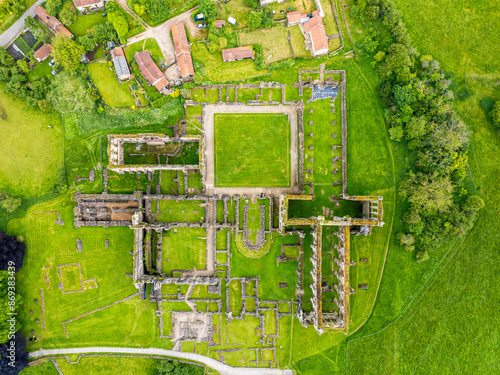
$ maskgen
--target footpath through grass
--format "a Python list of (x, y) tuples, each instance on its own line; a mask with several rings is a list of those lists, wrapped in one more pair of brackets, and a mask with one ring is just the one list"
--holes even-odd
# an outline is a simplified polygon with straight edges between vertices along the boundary
[(281, 187), (290, 186), (291, 181), (290, 170), (290, 125), (288, 121), (288, 116), (276, 114), (215, 114), (214, 118), (215, 146), (215, 166), (216, 186), (223, 187)]

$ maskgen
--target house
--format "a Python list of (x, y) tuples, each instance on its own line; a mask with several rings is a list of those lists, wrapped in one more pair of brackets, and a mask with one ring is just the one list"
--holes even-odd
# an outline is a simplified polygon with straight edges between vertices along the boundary
[(225, 25), (225, 20), (216, 20), (214, 24), (214, 27), (217, 28), (223, 28)]
[(191, 53), (190, 47), (185, 30), (184, 22), (179, 22), (171, 26), (171, 30), (178, 64), (180, 70), (181, 78), (185, 79), (194, 76), (194, 70)]
[(312, 13), (312, 17), (303, 23), (304, 33), (309, 36), (311, 44), (311, 56), (319, 56), (323, 55), (328, 54), (329, 50), (328, 44), (328, 40), (323, 23), (322, 18), (317, 10)]
[(237, 22), (236, 19), (231, 16), (229, 17), (227, 18), (229, 19), (227, 19), (230, 24), (232, 25), (236, 25)]
[(168, 81), (164, 74), (158, 67), (152, 58), (149, 51), (143, 51), (141, 52), (136, 52), (134, 56), (135, 61), (138, 65), (141, 72), (148, 82), (150, 84), (156, 87), (158, 91), (164, 94), (168, 94)]
[(56, 18), (52, 16), (50, 16), (44, 8), (38, 5), (35, 8), (35, 14), (50, 28), (57, 34), (72, 38), (73, 34)]
[(102, 0), (73, 0), (73, 3), (80, 13), (85, 13), (95, 11), (104, 8), (105, 6), (106, 1)]
[(288, 12), (287, 14), (287, 18), (288, 26), (291, 26), (300, 24), (306, 22), (308, 19), (308, 15), (299, 11), (295, 11), (293, 12)]
[(250, 46), (246, 46), (244, 47), (240, 47), (227, 49), (223, 49), (222, 51), (223, 61), (225, 62), (249, 59), (253, 58), (253, 52), (251, 47)]
[(133, 77), (133, 76), (130, 72), (124, 52), (122, 47), (116, 47), (111, 50), (111, 58), (115, 68), (116, 75), (119, 80), (127, 80)]
[(35, 52), (34, 57), (38, 62), (43, 62), (50, 54), (52, 50), (52, 48), (51, 44), (45, 44)]

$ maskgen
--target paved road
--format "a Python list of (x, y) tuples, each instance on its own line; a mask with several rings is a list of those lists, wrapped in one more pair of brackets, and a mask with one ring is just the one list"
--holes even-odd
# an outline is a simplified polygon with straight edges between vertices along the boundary
[[(156, 27), (145, 26), (146, 30), (140, 34), (127, 39), (127, 44), (131, 44), (147, 38), (152, 38), (156, 39), (165, 59), (167, 66), (175, 63), (176, 59), (174, 46), (170, 34), (170, 29), (173, 24), (182, 21), (188, 27), (189, 33), (193, 36), (198, 32), (197, 25), (193, 22), (192, 13), (199, 7), (195, 7), (186, 12), (167, 21), (161, 25)], [(128, 12), (133, 16), (135, 15), (126, 4), (126, 0), (118, 0), (119, 4)]]
[[(205, 105), (204, 110), (203, 120), (206, 151), (206, 168), (207, 172), (206, 179), (207, 195), (223, 194), (233, 195), (235, 194), (244, 195), (242, 194), (256, 195), (262, 193), (275, 195), (296, 193), (298, 186), (298, 133), (297, 110), (297, 106), (286, 106), (281, 104), (276, 106), (255, 106), (237, 105), (229, 106)], [(215, 176), (214, 169), (215, 165), (214, 158), (214, 113), (283, 113), (289, 114), (291, 131), (291, 146), (290, 150), (291, 160), (291, 187), (285, 188), (245, 187), (231, 188), (215, 187)]]
[(193, 353), (186, 353), (163, 349), (153, 348), (142, 349), (136, 348), (104, 347), (87, 347), (85, 348), (55, 349), (47, 350), (42, 349), (38, 351), (29, 353), (31, 358), (36, 358), (44, 356), (57, 356), (75, 354), (118, 354), (141, 355), (149, 355), (166, 356), (193, 361), (201, 362), (216, 370), (222, 375), (293, 375), (290, 370), (269, 369), (261, 368), (235, 368), (222, 363), (212, 358)]
[(35, 17), (35, 10), (34, 10), (36, 6), (41, 4), (45, 0), (37, 0), (19, 19), (4, 32), (0, 36), (0, 45), (5, 47), (9, 45), (10, 43), (14, 41), (21, 32), (24, 27), (25, 20), (28, 16)]

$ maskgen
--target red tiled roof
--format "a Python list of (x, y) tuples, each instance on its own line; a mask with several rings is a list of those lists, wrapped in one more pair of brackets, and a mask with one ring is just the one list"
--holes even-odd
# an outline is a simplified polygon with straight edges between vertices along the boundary
[(141, 72), (148, 81), (149, 83), (153, 85), (160, 91), (166, 86), (168, 85), (168, 81), (164, 75), (153, 60), (151, 56), (149, 51), (144, 51), (140, 52), (135, 52), (134, 58), (138, 65)]
[(52, 50), (52, 48), (51, 44), (45, 44), (35, 52), (34, 56), (37, 60), (42, 61), (44, 61), (50, 54)]
[(90, 6), (96, 4), (102, 3), (102, 0), (73, 0), (74, 5), (78, 8), (81, 7), (85, 7)]
[(119, 56), (125, 56), (124, 53), (123, 48), (121, 46), (117, 46), (111, 50), (111, 57), (113, 58)]
[(225, 20), (216, 20), (214, 24), (214, 27), (219, 28), (221, 28), (225, 26)]
[(328, 49), (328, 40), (323, 23), (322, 19), (319, 15), (318, 11), (313, 11), (313, 17), (308, 20), (308, 21), (304, 23), (304, 31), (310, 34), (314, 49), (314, 52), (325, 48)]
[(251, 58), (253, 57), (252, 47), (246, 46), (244, 47), (240, 47), (228, 49), (223, 49), (222, 52), (223, 60), (224, 62), (240, 60)]
[(35, 8), (35, 14), (45, 23), (52, 29), (57, 33), (59, 33), (65, 36), (72, 37), (73, 37), (73, 34), (56, 18), (52, 16), (50, 16), (44, 8), (38, 5)]
[(287, 15), (288, 23), (292, 23), (300, 21), (301, 18), (306, 17), (306, 15), (301, 13), (300, 11), (293, 11), (295, 12), (291, 12), (287, 13)]
[(180, 22), (171, 26), (172, 36), (174, 44), (177, 59), (178, 63), (181, 73), (181, 78), (189, 75), (194, 75), (194, 69), (191, 56), (190, 47), (185, 30), (184, 24)]

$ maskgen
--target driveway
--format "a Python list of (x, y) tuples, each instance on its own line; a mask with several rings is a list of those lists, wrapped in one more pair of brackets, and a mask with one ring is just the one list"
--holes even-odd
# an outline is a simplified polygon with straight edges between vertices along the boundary
[[(170, 29), (172, 25), (178, 22), (183, 22), (187, 27), (191, 36), (195, 36), (198, 31), (197, 27), (193, 20), (192, 15), (197, 9), (199, 7), (195, 7), (190, 10), (175, 17), (156, 27), (145, 26), (146, 30), (140, 34), (127, 39), (127, 45), (149, 38), (155, 38), (164, 56), (166, 64), (170, 65), (176, 62), (175, 49), (170, 34)], [(126, 4), (126, 0), (118, 0), (119, 4), (128, 12), (133, 16), (137, 17)]]
[(136, 348), (104, 347), (88, 347), (86, 348), (80, 348), (41, 350), (29, 353), (30, 358), (36, 358), (44, 356), (61, 356), (73, 354), (118, 354), (141, 355), (150, 355), (174, 357), (191, 361), (195, 361), (203, 363), (216, 370), (222, 375), (292, 375), (291, 370), (284, 370), (264, 368), (235, 368), (222, 363), (212, 358), (204, 356), (199, 354), (180, 352), (169, 350), (153, 348), (142, 349)]
[(25, 24), (25, 20), (28, 16), (35, 17), (35, 7), (40, 4), (45, 0), (37, 0), (31, 7), (26, 10), (24, 14), (12, 25), (4, 32), (0, 36), (0, 45), (6, 47), (12, 43), (17, 37), (21, 32)]

